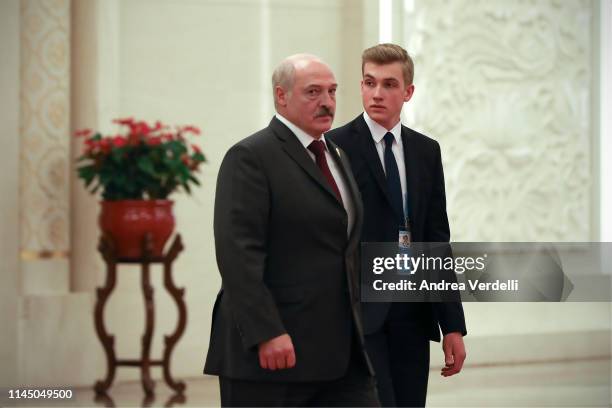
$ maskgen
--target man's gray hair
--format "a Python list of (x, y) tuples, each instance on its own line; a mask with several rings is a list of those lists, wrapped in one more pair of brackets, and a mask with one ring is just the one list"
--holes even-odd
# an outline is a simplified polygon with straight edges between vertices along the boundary
[(290, 96), (295, 80), (296, 65), (310, 61), (321, 61), (319, 57), (311, 54), (300, 53), (300, 54), (291, 55), (283, 60), (275, 69), (272, 76), (272, 82), (273, 96), (275, 107), (277, 106), (276, 93), (276, 87), (279, 86)]

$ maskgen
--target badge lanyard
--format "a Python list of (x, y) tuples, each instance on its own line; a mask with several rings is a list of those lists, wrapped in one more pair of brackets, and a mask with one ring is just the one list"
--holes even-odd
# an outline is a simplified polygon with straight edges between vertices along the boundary
[(411, 232), (411, 228), (409, 216), (408, 199), (408, 195), (406, 192), (405, 196), (404, 215), (405, 213), (404, 220), (404, 225), (400, 225), (398, 229), (398, 243), (400, 249), (405, 249), (409, 248), (412, 241)]

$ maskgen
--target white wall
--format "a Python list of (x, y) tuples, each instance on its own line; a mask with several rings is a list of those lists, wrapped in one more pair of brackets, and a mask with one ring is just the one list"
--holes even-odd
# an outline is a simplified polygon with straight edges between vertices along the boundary
[(591, 204), (593, 196), (591, 145), (597, 137), (597, 127), (591, 121), (594, 66), (591, 56), (598, 43), (591, 28), (597, 19), (592, 2), (570, 1), (539, 1), (533, 4), (495, 0), (474, 4), (469, 1), (416, 1), (414, 6), (412, 30), (406, 43), (415, 60), (415, 96), (408, 106), (415, 111), (414, 125), (442, 143), (453, 241), (587, 241), (598, 237), (591, 229)]
[(610, 158), (612, 154), (612, 114), (611, 116), (612, 106), (612, 0), (600, 0), (599, 15), (600, 19), (599, 24), (600, 41), (599, 89), (600, 102), (599, 113), (600, 145), (599, 153), (600, 199), (598, 204), (601, 211), (601, 216), (599, 220), (601, 226), (600, 241), (612, 242), (612, 162)]
[(19, 281), (19, 240), (19, 219), (18, 214), (19, 180), (16, 176), (19, 171), (19, 103), (19, 63), (20, 59), (19, 40), (19, 0), (6, 0), (0, 2), (0, 48), (2, 52), (2, 62), (0, 66), (0, 75), (1, 103), (3, 107), (0, 111), (0, 138), (3, 147), (0, 151), (0, 161), (4, 170), (0, 173), (0, 224), (1, 228), (0, 247), (0, 325), (2, 331), (0, 346), (0, 387), (16, 385), (18, 335), (17, 324)]

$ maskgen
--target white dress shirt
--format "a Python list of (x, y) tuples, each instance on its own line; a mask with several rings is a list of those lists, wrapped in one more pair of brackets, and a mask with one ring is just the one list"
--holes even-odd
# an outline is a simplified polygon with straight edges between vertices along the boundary
[(343, 205), (347, 214), (348, 222), (347, 234), (350, 235), (355, 222), (354, 205), (348, 186), (336, 161), (329, 152), (327, 144), (323, 134), (320, 139), (316, 139), (311, 136), (285, 118), (281, 115), (277, 113), (276, 118), (288, 127), (294, 134), (304, 147), (311, 158), (316, 164), (316, 156), (307, 147), (315, 140), (320, 140), (324, 142), (325, 148), (325, 153), (326, 161), (339, 190), (342, 200)]
[(366, 112), (362, 114), (369, 129), (375, 144), (382, 167), (386, 174), (384, 155), (385, 146), (384, 137), (388, 131), (394, 135), (394, 142), (392, 145), (392, 149), (398, 168), (402, 192), (402, 202), (405, 214), (407, 208), (406, 204), (407, 190), (406, 169), (405, 165), (403, 145), (401, 135), (401, 120), (389, 131), (368, 116)]

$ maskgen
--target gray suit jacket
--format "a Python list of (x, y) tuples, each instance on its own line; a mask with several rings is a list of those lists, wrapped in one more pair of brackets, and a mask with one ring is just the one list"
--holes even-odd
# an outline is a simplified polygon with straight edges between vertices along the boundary
[[(353, 343), (372, 370), (364, 350), (359, 301), (358, 250), (363, 211), (358, 189), (346, 157), (333, 143), (328, 142), (328, 148), (342, 172), (355, 204), (355, 223), (351, 235), (347, 237), (347, 214), (319, 169), (297, 138), (283, 123), (273, 118), (268, 127), (250, 136), (233, 146), (225, 156), (218, 175), (215, 206), (214, 229), (217, 261), (222, 280), (222, 287), (214, 306), (210, 344), (204, 373), (239, 379), (294, 382), (338, 379), (347, 371)], [(291, 369), (272, 371), (260, 369), (257, 344), (287, 332), (291, 336), (296, 352), (296, 366)]]

